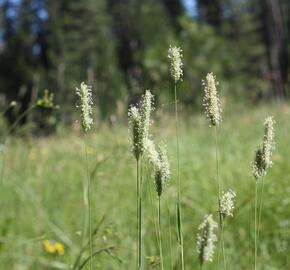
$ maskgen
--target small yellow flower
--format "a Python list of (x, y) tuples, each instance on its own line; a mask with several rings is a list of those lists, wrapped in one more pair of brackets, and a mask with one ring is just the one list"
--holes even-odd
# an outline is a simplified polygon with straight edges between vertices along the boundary
[(63, 244), (59, 242), (52, 240), (44, 240), (43, 242), (43, 246), (45, 251), (50, 254), (57, 254), (61, 256), (65, 254), (64, 253), (65, 249)]
[(64, 245), (62, 243), (58, 242), (56, 242), (55, 247), (57, 253), (59, 253), (57, 254), (61, 256), (64, 255), (64, 250), (65, 252)]
[(44, 240), (43, 242), (43, 246), (45, 251), (50, 254), (54, 254), (56, 250), (53, 241), (48, 240)]

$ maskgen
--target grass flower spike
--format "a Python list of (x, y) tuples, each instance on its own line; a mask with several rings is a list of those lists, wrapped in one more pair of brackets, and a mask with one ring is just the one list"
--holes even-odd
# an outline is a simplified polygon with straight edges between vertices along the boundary
[(159, 197), (160, 197), (164, 189), (164, 188), (168, 182), (170, 175), (170, 170), (166, 147), (165, 145), (161, 146), (159, 145), (157, 150), (159, 159), (159, 161), (157, 165), (155, 177), (155, 184), (157, 193)]
[(141, 120), (140, 127), (141, 137), (143, 149), (145, 148), (145, 145), (149, 137), (149, 130), (151, 123), (151, 118), (150, 120), (151, 113), (153, 110), (153, 105), (152, 107), (153, 101), (153, 96), (150, 91), (151, 90), (146, 90), (146, 91), (142, 98), (140, 105), (140, 122)]
[(92, 97), (92, 91), (91, 87), (82, 82), (80, 88), (76, 88), (76, 94), (79, 96), (80, 100), (80, 105), (79, 105), (81, 112), (81, 120), (82, 126), (85, 132), (86, 132), (91, 129), (93, 123), (92, 112), (92, 104), (93, 106)]
[(175, 82), (176, 82), (182, 79), (183, 73), (182, 66), (183, 68), (182, 57), (182, 52), (181, 48), (174, 46), (170, 46), (169, 50), (168, 51), (168, 57), (170, 60), (170, 69), (171, 75)]
[(159, 155), (156, 149), (154, 142), (150, 139), (148, 139), (145, 145), (146, 153), (146, 157), (151, 165), (154, 167), (158, 164), (159, 160)]
[(220, 100), (218, 95), (217, 88), (218, 83), (213, 73), (209, 73), (206, 75), (206, 79), (202, 81), (202, 83), (204, 87), (204, 95), (203, 104), (205, 108), (206, 112), (206, 115), (209, 120), (211, 125), (213, 126), (217, 126), (220, 124), (221, 120), (221, 110), (222, 112)]
[(255, 153), (255, 159), (252, 168), (252, 173), (256, 180), (258, 180), (262, 178), (266, 173), (266, 170), (263, 155), (263, 151), (261, 147), (258, 147)]
[(264, 133), (263, 144), (263, 156), (264, 164), (265, 168), (268, 168), (272, 166), (272, 162), (271, 157), (272, 159), (272, 154), (274, 147), (274, 126), (275, 122), (273, 119), (273, 117), (267, 117), (265, 120), (264, 125), (264, 129), (265, 129)]
[(221, 214), (224, 218), (228, 216), (233, 216), (233, 211), (235, 207), (234, 202), (236, 195), (234, 191), (228, 190), (230, 191), (224, 192), (222, 194), (220, 200), (220, 210)]
[(170, 176), (170, 169), (167, 154), (166, 146), (164, 145), (159, 145), (156, 150), (154, 143), (152, 140), (148, 140), (146, 146), (146, 151), (149, 162), (150, 162), (154, 169), (154, 172), (155, 186), (158, 197), (160, 197), (161, 196), (165, 186), (167, 183)]
[(129, 115), (129, 123), (132, 135), (132, 150), (136, 160), (139, 160), (139, 158), (141, 155), (143, 151), (142, 146), (141, 132), (140, 128), (141, 122), (141, 117), (138, 108), (134, 106), (132, 106), (129, 110), (128, 117)]
[(272, 155), (274, 147), (274, 126), (275, 122), (272, 117), (268, 117), (265, 119), (264, 126), (264, 135), (263, 139), (262, 144), (256, 151), (255, 158), (252, 168), (252, 172), (256, 180), (258, 180), (265, 176), (268, 168), (272, 166)]
[(138, 161), (140, 157), (144, 153), (148, 139), (149, 135), (149, 130), (151, 122), (150, 118), (152, 110), (153, 96), (149, 90), (146, 90), (145, 94), (144, 94), (140, 103), (140, 107), (132, 106), (129, 110), (128, 116), (129, 118), (129, 124), (132, 136), (133, 154)]
[(203, 265), (203, 263), (207, 261), (211, 262), (213, 260), (215, 245), (215, 241), (216, 243), (217, 239), (215, 231), (218, 226), (216, 222), (214, 220), (211, 214), (205, 216), (204, 220), (200, 225), (198, 229), (197, 240), (197, 251), (199, 255), (200, 264)]

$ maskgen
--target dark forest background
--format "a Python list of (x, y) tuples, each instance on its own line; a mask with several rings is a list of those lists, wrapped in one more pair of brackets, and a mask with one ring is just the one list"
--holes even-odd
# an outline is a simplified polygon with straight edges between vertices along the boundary
[[(225, 97), (250, 104), (271, 99), (286, 99), (289, 93), (290, 74), (289, 70), (290, 52), (290, 0), (285, 0), (138, 0), (1, 0), (0, 5), (1, 10), (0, 23), (0, 100), (3, 107), (14, 99), (20, 106), (19, 113), (23, 111), (47, 89), (55, 95), (56, 103), (60, 104), (61, 108), (56, 115), (55, 122), (70, 123), (76, 88), (83, 80), (94, 87), (94, 101), (99, 119), (111, 119), (117, 115), (126, 112), (127, 105), (146, 88), (152, 89), (158, 100), (170, 100), (172, 96), (172, 83), (169, 77), (167, 51), (170, 44), (182, 47), (184, 56), (184, 80), (179, 84), (180, 100), (185, 108), (198, 109), (201, 103), (201, 78), (209, 71), (216, 73)], [(192, 3), (193, 9), (185, 8)], [(12, 117), (8, 110), (7, 117)]]

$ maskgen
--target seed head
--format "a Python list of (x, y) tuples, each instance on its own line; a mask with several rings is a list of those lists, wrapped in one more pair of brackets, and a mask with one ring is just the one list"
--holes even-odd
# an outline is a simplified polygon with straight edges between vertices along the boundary
[(170, 175), (170, 171), (169, 162), (168, 160), (166, 146), (163, 146), (159, 145), (157, 150), (159, 159), (159, 162), (155, 165), (157, 165), (155, 169), (155, 184), (157, 195), (160, 197), (169, 179)]
[(262, 178), (266, 173), (265, 163), (264, 162), (263, 155), (263, 151), (261, 147), (258, 147), (255, 154), (255, 159), (252, 166), (252, 173), (256, 180), (258, 180)]
[(139, 160), (139, 158), (143, 151), (142, 148), (142, 144), (140, 127), (141, 123), (141, 117), (138, 108), (134, 106), (132, 106), (129, 110), (128, 114), (129, 120), (129, 124), (132, 136), (132, 150), (136, 160)]
[(168, 181), (170, 176), (170, 168), (168, 159), (167, 154), (166, 146), (164, 145), (158, 145), (157, 150), (156, 149), (153, 141), (152, 140), (148, 140), (146, 144), (146, 151), (149, 162), (152, 165), (154, 169), (154, 178), (155, 186), (158, 197), (160, 197), (161, 196)]
[(272, 160), (271, 160), (274, 147), (274, 126), (275, 122), (272, 117), (268, 117), (265, 119), (264, 126), (264, 135), (263, 139), (262, 144), (256, 151), (255, 158), (252, 168), (252, 172), (257, 181), (267, 174), (267, 169), (272, 166)]
[(230, 190), (226, 192), (223, 192), (220, 198), (220, 211), (221, 215), (225, 218), (227, 216), (233, 216), (233, 211), (235, 207), (234, 202), (236, 195), (233, 191)]
[(80, 88), (76, 88), (76, 93), (80, 100), (80, 105), (76, 107), (79, 107), (81, 112), (81, 120), (82, 126), (85, 132), (86, 132), (91, 129), (93, 123), (92, 112), (92, 107), (93, 103), (92, 98), (92, 91), (91, 87), (82, 82), (80, 86)]
[(273, 117), (267, 117), (265, 120), (264, 124), (264, 128), (263, 147), (263, 157), (266, 169), (272, 166), (272, 162), (271, 157), (272, 159), (272, 154), (274, 147), (274, 126), (275, 122), (273, 119)]
[(14, 107), (17, 106), (17, 102), (14, 100), (12, 101), (11, 101), (9, 105), (10, 107)]
[(145, 147), (146, 153), (146, 157), (150, 164), (155, 168), (157, 166), (155, 165), (159, 163), (159, 155), (157, 151), (154, 143), (153, 140), (149, 139), (146, 142)]
[(48, 109), (58, 109), (59, 107), (59, 105), (55, 105), (54, 102), (54, 94), (49, 92), (47, 89), (46, 90), (45, 88), (43, 97), (38, 99), (36, 103), (37, 105), (37, 106)]
[(182, 52), (181, 48), (174, 46), (170, 46), (168, 52), (168, 57), (170, 60), (170, 69), (171, 75), (175, 82), (175, 83), (179, 80), (181, 80), (182, 75), (183, 77), (183, 73), (182, 66), (183, 68), (182, 57)]
[(217, 91), (217, 87), (218, 83), (213, 73), (209, 73), (206, 75), (206, 79), (202, 81), (202, 83), (204, 87), (204, 93), (203, 104), (205, 108), (207, 118), (209, 119), (211, 125), (213, 126), (217, 126), (220, 124), (221, 120), (221, 112), (222, 112), (220, 100)]
[(199, 255), (200, 264), (202, 265), (205, 261), (210, 261), (210, 263), (213, 259), (214, 251), (215, 247), (215, 243), (217, 239), (215, 232), (216, 228), (217, 228), (217, 224), (214, 220), (211, 214), (210, 215), (206, 215), (203, 222), (199, 225), (198, 229), (197, 240), (197, 252)]
[(153, 108), (152, 103), (153, 105), (153, 96), (150, 91), (151, 90), (146, 90), (145, 94), (144, 94), (140, 103), (140, 109), (141, 123), (140, 128), (141, 126), (141, 130), (143, 143), (144, 146), (149, 136), (149, 130), (151, 123), (151, 119), (150, 119)]
[(128, 114), (129, 118), (129, 124), (132, 136), (133, 152), (136, 159), (139, 160), (140, 157), (144, 152), (147, 142), (149, 138), (149, 129), (151, 124), (151, 120), (150, 118), (152, 110), (153, 96), (148, 89), (143, 96), (138, 109), (136, 106), (132, 106), (129, 110)]

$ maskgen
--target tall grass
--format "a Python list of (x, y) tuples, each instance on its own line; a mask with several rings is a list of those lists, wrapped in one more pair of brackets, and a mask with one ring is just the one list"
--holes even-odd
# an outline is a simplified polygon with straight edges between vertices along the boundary
[[(83, 208), (79, 203), (79, 197), (83, 167), (79, 160), (84, 158), (79, 155), (83, 145), (83, 139), (72, 134), (65, 137), (53, 137), (34, 141), (30, 146), (15, 139), (7, 157), (7, 171), (10, 181), (2, 187), (1, 198), (8, 202), (1, 221), (3, 232), (1, 240), (0, 268), (16, 269), (21, 266), (30, 269), (45, 268), (40, 259), (45, 258), (47, 263), (60, 262), (66, 268), (78, 257), (79, 249), (75, 249), (79, 242), (77, 216), (81, 215)], [(285, 222), (289, 210), (282, 205), (287, 202), (284, 198), (289, 179), (280, 168), (287, 168), (287, 142), (289, 110), (283, 108), (269, 107), (252, 110), (237, 116), (227, 114), (227, 122), (223, 127), (224, 140), (220, 136), (219, 145), (223, 152), (223, 168), (221, 176), (225, 182), (234, 185), (240, 196), (237, 209), (238, 218), (231, 221), (227, 217), (223, 219), (227, 265), (228, 269), (253, 269), (253, 254), (250, 250), (252, 240), (250, 231), (252, 195), (255, 191), (244, 177), (249, 166), (251, 148), (254, 144), (259, 130), (256, 123), (266, 111), (272, 110), (275, 115), (282, 119), (277, 132), (281, 138), (280, 153), (276, 161), (279, 165), (272, 170), (271, 176), (275, 181), (265, 182), (264, 196), (268, 190), (276, 196), (270, 196), (263, 202), (267, 204), (267, 212), (276, 214), (262, 216), (260, 229), (263, 236), (258, 243), (258, 255), (257, 268), (263, 268), (264, 264), (273, 265), (280, 269), (288, 269), (287, 256), (287, 244), (286, 227), (278, 227)], [(126, 129), (116, 127), (114, 134), (109, 129), (87, 137), (87, 145), (99, 145), (89, 150), (89, 157), (94, 156), (98, 159), (112, 151), (112, 156), (103, 166), (100, 174), (99, 188), (92, 193), (92, 197), (102, 197), (96, 208), (98, 214), (102, 210), (107, 213), (108, 223), (113, 226), (100, 231), (95, 240), (95, 249), (93, 253), (101, 268), (120, 269), (133, 269), (136, 258), (132, 259), (132, 226), (135, 220), (132, 215), (135, 211), (132, 190), (132, 174), (128, 163)], [(185, 246), (193, 246), (187, 252), (186, 268), (198, 268), (198, 257), (194, 255), (194, 242), (193, 235), (199, 219), (198, 215), (208, 211), (213, 213), (214, 220), (219, 221), (213, 212), (216, 205), (216, 192), (213, 188), (214, 183), (207, 180), (210, 173), (215, 172), (215, 168), (204, 161), (211, 146), (211, 135), (203, 127), (201, 117), (197, 116), (189, 127), (181, 130), (186, 146), (193, 142), (191, 147), (182, 147), (181, 162), (181, 178), (186, 179), (184, 193), (184, 228), (189, 228), (188, 233), (184, 238)], [(41, 242), (43, 237), (55, 239), (56, 235), (37, 214), (40, 210), (47, 211), (47, 217), (61, 227), (74, 243), (72, 246), (65, 241), (65, 252), (63, 256), (45, 254), (37, 240), (28, 241), (30, 236), (36, 235)], [(170, 269), (169, 260), (173, 257), (174, 267), (179, 269), (179, 249), (173, 250), (173, 256), (170, 254), (168, 225), (165, 201), (166, 189), (160, 199), (160, 229), (162, 241), (162, 254), (165, 269)], [(155, 243), (154, 232), (150, 227), (153, 215), (144, 209), (143, 213), (144, 239), (143, 257), (159, 255), (160, 247)], [(164, 127), (164, 123), (156, 122), (156, 133), (162, 131), (162, 136), (168, 136), (169, 152), (175, 149), (174, 123)], [(83, 269), (89, 268), (90, 260), (88, 241), (85, 250), (75, 269), (86, 263)], [(202, 269), (216, 269), (217, 253), (211, 266), (205, 260)], [(119, 255), (123, 263), (120, 263), (108, 254), (113, 252)], [(17, 259), (11, 264), (13, 254), (10, 253), (17, 246)], [(158, 209), (158, 196), (153, 196), (155, 211)], [(35, 252), (35, 262), (28, 261), (31, 252)], [(272, 252), (273, 243), (279, 247), (279, 253)], [(158, 211), (154, 215), (158, 232)], [(28, 200), (36, 195), (37, 200), (32, 204)], [(17, 217), (13, 215), (14, 207), (17, 203)], [(169, 207), (176, 203), (169, 197)], [(199, 157), (192, 157), (191, 152), (199, 153)], [(142, 268), (150, 268), (145, 260)], [(144, 188), (143, 204), (147, 194)], [(257, 228), (260, 208), (257, 210)], [(71, 179), (69, 183), (58, 179)], [(30, 156), (30, 152), (36, 153), (37, 157)], [(260, 253), (261, 245), (266, 252)], [(16, 229), (14, 219), (19, 221)], [(260, 206), (260, 195), (256, 204)], [(27, 240), (24, 248), (21, 243)], [(220, 199), (221, 209), (224, 201)], [(258, 182), (259, 189), (263, 182)], [(60, 200), (65, 195), (67, 200)], [(156, 176), (153, 170), (154, 182)]]
[(216, 173), (216, 179), (218, 204), (219, 226), (221, 240), (220, 241), (220, 248), (222, 249), (223, 259), (223, 268), (226, 269), (226, 256), (224, 246), (224, 229), (222, 217), (221, 206), (221, 184), (219, 172), (220, 171), (219, 164), (219, 158), (218, 135), (218, 127), (221, 122), (221, 112), (222, 110), (220, 100), (218, 93), (217, 88), (218, 83), (213, 73), (208, 73), (202, 83), (204, 87), (204, 99), (203, 99), (206, 115), (209, 121), (210, 126), (214, 126), (214, 137), (215, 151)]
[(131, 131), (132, 147), (132, 151), (136, 161), (136, 183), (137, 189), (136, 193), (137, 199), (137, 242), (137, 262), (136, 269), (142, 269), (142, 260), (143, 256), (142, 251), (142, 191), (143, 182), (142, 177), (142, 165), (144, 152), (147, 146), (147, 142), (149, 139), (149, 129), (151, 124), (151, 120), (150, 118), (152, 109), (153, 97), (150, 91), (148, 89), (142, 97), (140, 103), (136, 106), (132, 106), (129, 110), (129, 124)]
[(76, 88), (76, 93), (78, 96), (80, 101), (78, 107), (79, 105), (81, 116), (81, 122), (83, 129), (84, 133), (84, 141), (86, 172), (86, 180), (84, 184), (84, 203), (86, 211), (84, 223), (83, 234), (83, 246), (85, 242), (87, 237), (87, 222), (88, 224), (89, 251), (90, 255), (89, 260), (90, 270), (94, 269), (93, 268), (93, 251), (92, 232), (91, 209), (91, 179), (90, 175), (88, 155), (87, 148), (87, 142), (86, 133), (91, 129), (93, 124), (92, 111), (92, 107), (93, 103), (92, 98), (92, 91), (91, 87), (86, 85), (85, 83), (81, 83), (80, 88)]
[(177, 196), (176, 211), (177, 209), (176, 217), (177, 229), (179, 245), (180, 249), (181, 269), (183, 270), (185, 269), (184, 254), (183, 235), (182, 220), (181, 197), (181, 189), (180, 168), (179, 145), (179, 122), (178, 107), (177, 86), (177, 82), (182, 79), (183, 72), (182, 67), (183, 67), (182, 58), (182, 50), (175, 46), (170, 46), (168, 53), (168, 57), (170, 60), (170, 68), (171, 76), (174, 81), (174, 94), (175, 114), (175, 118), (176, 140), (176, 147), (177, 169), (177, 179), (178, 183), (177, 192)]
[[(254, 163), (253, 161), (252, 172), (254, 177), (256, 181), (255, 186), (255, 213), (254, 236), (254, 242), (255, 240), (254, 249), (254, 269), (256, 270), (257, 268), (258, 251), (260, 230), (261, 216), (263, 204), (264, 188), (264, 179), (267, 173), (267, 171), (272, 165), (272, 154), (274, 147), (274, 126), (275, 122), (273, 117), (267, 117), (264, 122), (264, 134), (263, 139), (261, 145), (257, 147)], [(261, 183), (260, 192), (259, 189), (259, 184)], [(258, 196), (261, 196), (259, 201)]]

